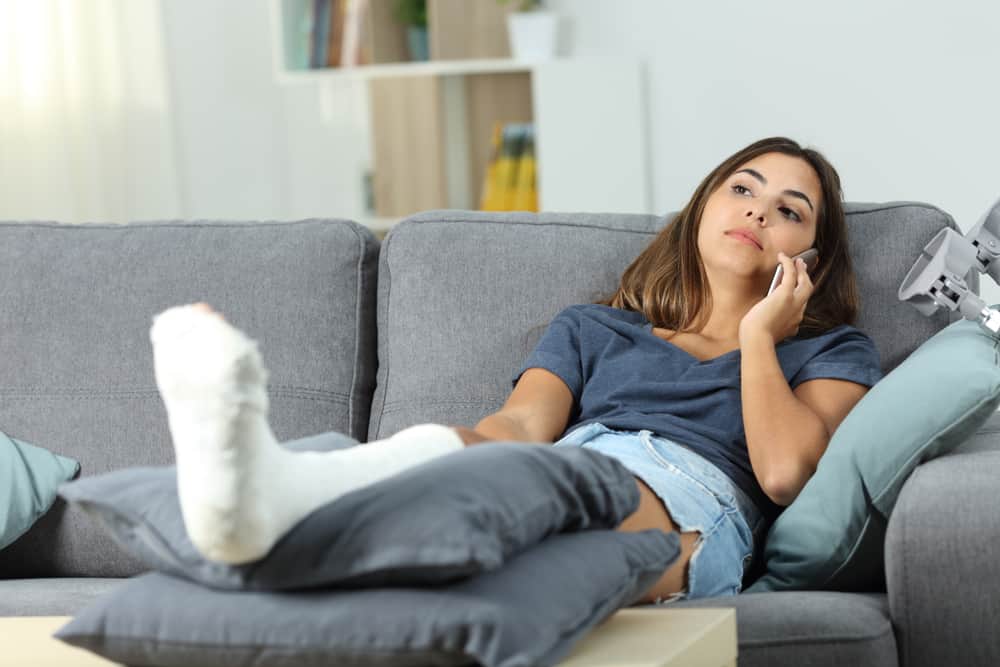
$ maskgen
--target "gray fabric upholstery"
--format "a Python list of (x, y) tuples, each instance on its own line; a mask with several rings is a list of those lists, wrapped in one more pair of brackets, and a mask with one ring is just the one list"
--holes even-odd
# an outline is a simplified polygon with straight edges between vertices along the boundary
[[(295, 439), (334, 429), (365, 439), (375, 368), (374, 293), (379, 243), (368, 229), (351, 221), (307, 220), (295, 222), (157, 222), (117, 225), (38, 223), (0, 223), (0, 425), (8, 434), (81, 461), (83, 477), (129, 466), (169, 464), (173, 459), (164, 407), (155, 384), (149, 331), (153, 315), (169, 307), (206, 300), (258, 342), (270, 376), (271, 423), (279, 440)], [(81, 513), (60, 500), (25, 536), (0, 553), (0, 577), (69, 576), (127, 576), (145, 570)]]
[[(603, 297), (670, 216), (428, 211), (397, 225), (380, 248), (367, 231), (341, 220), (288, 223), (164, 223), (160, 226), (0, 224), (0, 378), (0, 429), (66, 455), (83, 455), (83, 475), (130, 466), (170, 463), (165, 417), (154, 384), (148, 334), (151, 315), (167, 306), (205, 299), (258, 339), (271, 376), (272, 422), (280, 440), (296, 439), (302, 449), (347, 446), (426, 421), (470, 425), (501, 405), (509, 392), (509, 377), (562, 306)], [(994, 664), (1000, 651), (991, 632), (997, 625), (997, 570), (988, 568), (997, 543), (995, 500), (1000, 424), (998, 417), (952, 454), (920, 467), (904, 488), (890, 525), (887, 546), (889, 596), (804, 592), (749, 595), (681, 604), (737, 607), (741, 665), (896, 665), (897, 655), (887, 610), (891, 605), (903, 665)], [(924, 246), (943, 226), (959, 230), (948, 214), (922, 203), (846, 204), (862, 308), (857, 326), (874, 337), (886, 372), (957, 316), (943, 311), (928, 319), (896, 298), (897, 286)], [(0, 559), (0, 577), (137, 571), (140, 565), (117, 549), (87, 517), (67, 514), (64, 502), (58, 505)], [(0, 581), (0, 615), (74, 613), (121, 580), (54, 578)], [(378, 385), (367, 422), (364, 413), (373, 388), (376, 339), (379, 350)], [(332, 429), (350, 433), (333, 444), (328, 436), (315, 448), (312, 436)], [(965, 280), (978, 293), (979, 275), (971, 272)], [(379, 299), (375, 330), (376, 267)]]
[[(401, 222), (387, 234), (379, 260), (378, 311), (378, 380), (372, 407), (369, 440), (387, 437), (407, 426), (427, 421), (470, 426), (500, 407), (509, 393), (511, 375), (530, 352), (551, 319), (563, 307), (608, 296), (616, 288), (622, 272), (672, 216), (565, 213), (490, 213), (466, 211), (427, 211)], [(945, 309), (929, 319), (897, 298), (898, 285), (925, 245), (943, 227), (959, 229), (949, 214), (926, 204), (899, 202), (882, 204), (846, 204), (852, 258), (862, 299), (857, 326), (872, 337), (880, 351), (884, 372), (889, 372), (919, 345), (957, 317)], [(978, 294), (978, 273), (971, 271), (966, 280)]]
[(0, 617), (15, 616), (60, 616), (73, 615), (129, 579), (122, 578), (108, 578), (86, 577), (80, 578), (62, 577), (0, 580)]
[(897, 664), (897, 651), (885, 595), (826, 592), (781, 592), (774, 593), (743, 594), (736, 597), (674, 603), (671, 608), (700, 607), (735, 607), (737, 616), (739, 652), (738, 667), (771, 667), (775, 665), (793, 665), (797, 667), (889, 667)]
[(996, 412), (977, 430), (975, 434), (954, 450), (948, 456), (952, 456), (984, 451), (1000, 451), (1000, 411)]
[[(997, 499), (1000, 488), (1000, 452), (995, 449), (953, 454), (919, 466), (904, 487), (889, 522), (886, 543), (886, 569), (889, 603), (896, 630), (902, 664), (912, 667), (947, 665), (979, 666), (996, 665), (1000, 659), (1000, 567), (997, 548), (1000, 543), (1000, 514), (997, 510)], [(992, 436), (995, 448), (997, 435), (984, 433), (982, 437)]]

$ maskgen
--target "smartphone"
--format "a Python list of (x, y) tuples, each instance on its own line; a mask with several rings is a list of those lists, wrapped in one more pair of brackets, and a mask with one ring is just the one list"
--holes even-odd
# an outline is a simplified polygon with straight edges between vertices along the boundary
[[(818, 250), (811, 248), (793, 257), (793, 261), (799, 258), (803, 259), (806, 264), (806, 271), (810, 273), (818, 261)], [(768, 295), (775, 289), (782, 279), (783, 271), (783, 266), (780, 262), (776, 269), (769, 288), (766, 295)]]

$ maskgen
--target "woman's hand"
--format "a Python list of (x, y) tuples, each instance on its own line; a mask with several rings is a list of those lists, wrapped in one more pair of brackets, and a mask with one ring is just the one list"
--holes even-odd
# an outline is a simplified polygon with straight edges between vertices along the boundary
[(748, 337), (766, 335), (776, 344), (786, 338), (797, 334), (805, 312), (808, 300), (813, 292), (814, 288), (803, 260), (794, 261), (782, 252), (778, 252), (778, 257), (783, 267), (782, 279), (773, 292), (754, 305), (741, 320), (739, 328), (739, 337), (742, 342)]

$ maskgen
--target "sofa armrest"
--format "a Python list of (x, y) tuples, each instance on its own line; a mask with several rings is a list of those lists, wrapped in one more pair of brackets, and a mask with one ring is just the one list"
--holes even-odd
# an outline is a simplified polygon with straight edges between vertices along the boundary
[[(1000, 586), (1000, 559), (996, 550), (1000, 542), (1000, 514), (997, 501), (1000, 490), (1000, 451), (988, 445), (937, 459), (918, 467), (904, 485), (888, 525), (885, 548), (887, 587), (890, 611), (903, 667), (954, 665), (996, 665), (1000, 657)], [(988, 434), (1000, 445), (1000, 434)]]

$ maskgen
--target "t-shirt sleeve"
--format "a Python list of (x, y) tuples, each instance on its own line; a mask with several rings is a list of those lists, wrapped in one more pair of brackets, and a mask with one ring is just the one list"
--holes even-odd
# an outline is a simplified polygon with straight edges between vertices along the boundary
[(570, 306), (557, 314), (550, 323), (530, 354), (514, 375), (512, 381), (512, 388), (516, 385), (522, 374), (531, 367), (545, 368), (560, 377), (566, 384), (578, 402), (581, 396), (583, 384), (580, 337), (580, 314)]
[(870, 337), (854, 327), (846, 327), (843, 331), (824, 343), (791, 380), (790, 385), (793, 389), (805, 381), (820, 378), (843, 379), (870, 387), (875, 385), (883, 376), (878, 349)]

